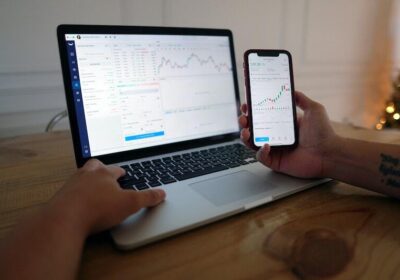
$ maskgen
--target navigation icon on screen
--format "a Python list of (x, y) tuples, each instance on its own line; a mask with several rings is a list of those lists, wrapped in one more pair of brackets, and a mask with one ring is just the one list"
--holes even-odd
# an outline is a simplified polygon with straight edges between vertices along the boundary
[(76, 81), (72, 83), (73, 90), (74, 89), (80, 89), (80, 85), (79, 82)]

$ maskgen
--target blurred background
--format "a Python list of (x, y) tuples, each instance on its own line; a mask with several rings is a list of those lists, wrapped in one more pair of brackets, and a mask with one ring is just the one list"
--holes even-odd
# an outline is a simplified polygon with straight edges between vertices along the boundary
[[(392, 81), (396, 79), (400, 62), (400, 0), (207, 0), (13, 0), (0, 0), (0, 137), (4, 137), (41, 132), (52, 117), (66, 108), (56, 36), (56, 26), (63, 23), (87, 24), (140, 25), (228, 28), (233, 30), (242, 101), (244, 95), (242, 66), (242, 53), (249, 48), (281, 48), (289, 50), (293, 55), (296, 88), (324, 104), (332, 120), (373, 128), (388, 105), (393, 93)], [(65, 118), (56, 128), (63, 129), (69, 128)]]

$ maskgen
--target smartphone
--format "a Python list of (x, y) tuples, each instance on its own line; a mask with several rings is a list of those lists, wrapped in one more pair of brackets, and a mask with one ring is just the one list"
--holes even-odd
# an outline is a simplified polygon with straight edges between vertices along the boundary
[(248, 117), (251, 140), (251, 144), (256, 148), (262, 147), (264, 144), (268, 144), (272, 147), (279, 147), (284, 148), (295, 147), (298, 142), (298, 134), (294, 88), (292, 61), (291, 54), (285, 50), (275, 50), (251, 49), (244, 52), (244, 66), (246, 90), (246, 96), (248, 107)]

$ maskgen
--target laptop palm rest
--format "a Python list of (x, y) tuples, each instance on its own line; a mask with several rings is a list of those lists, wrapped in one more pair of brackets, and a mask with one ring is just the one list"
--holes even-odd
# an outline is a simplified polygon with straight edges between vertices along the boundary
[(252, 197), (266, 192), (266, 183), (257, 176), (247, 171), (240, 171), (235, 173), (234, 173), (198, 182), (191, 184), (190, 187), (195, 191), (213, 204), (218, 207)]

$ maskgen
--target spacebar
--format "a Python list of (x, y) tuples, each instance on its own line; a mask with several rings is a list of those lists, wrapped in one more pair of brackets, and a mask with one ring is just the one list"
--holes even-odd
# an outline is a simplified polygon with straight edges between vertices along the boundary
[(178, 175), (174, 176), (176, 179), (180, 181), (185, 180), (196, 177), (208, 174), (213, 173), (224, 170), (229, 169), (228, 167), (224, 166), (216, 166), (218, 167), (214, 167), (198, 171), (186, 173), (181, 175)]

